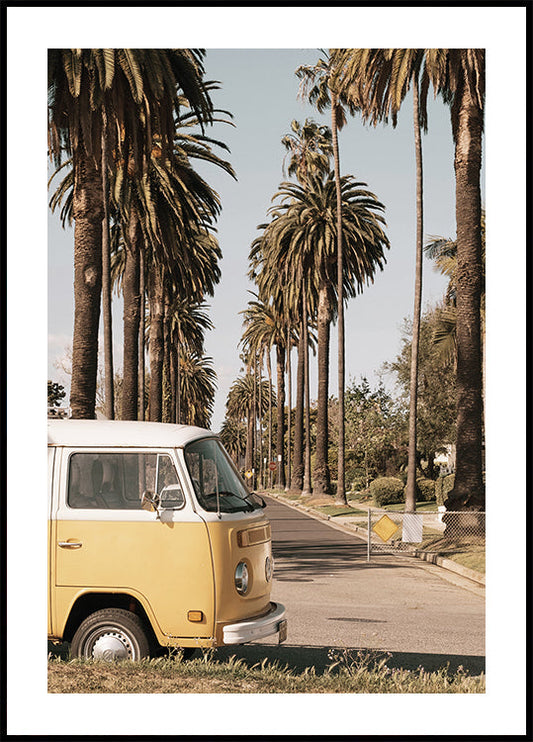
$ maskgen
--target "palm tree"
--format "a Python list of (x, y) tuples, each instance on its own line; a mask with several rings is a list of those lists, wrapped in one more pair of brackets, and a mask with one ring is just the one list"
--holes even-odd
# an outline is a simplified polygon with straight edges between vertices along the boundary
[(482, 264), (481, 209), (480, 174), (481, 169), (485, 82), (485, 54), (483, 49), (451, 49), (395, 50), (382, 54), (377, 50), (340, 50), (338, 70), (347, 93), (351, 90), (367, 115), (374, 121), (380, 119), (390, 111), (394, 122), (407, 88), (405, 82), (411, 79), (416, 69), (420, 69), (421, 121), (425, 122), (425, 107), (429, 84), (450, 104), (452, 130), (455, 147), (457, 248), (458, 269), (457, 280), (457, 465), (454, 487), (448, 498), (447, 507), (457, 510), (484, 510), (484, 498), (482, 436), (483, 424), (481, 326)]
[[(328, 493), (330, 485), (327, 450), (328, 446), (328, 393), (329, 339), (330, 323), (334, 315), (337, 259), (336, 252), (336, 193), (334, 176), (330, 173), (329, 177), (310, 176), (307, 187), (284, 182), (275, 197), (281, 201), (270, 209), (274, 216), (264, 233), (266, 249), (263, 284), (263, 291), (277, 280), (284, 281), (289, 274), (292, 278), (291, 291), (303, 286), (296, 279), (301, 270), (316, 297), (318, 346), (318, 377), (317, 444), (313, 475), (315, 492)], [(372, 280), (377, 267), (382, 268), (385, 261), (383, 250), (389, 245), (382, 227), (383, 219), (380, 214), (383, 207), (372, 193), (362, 188), (365, 184), (356, 182), (350, 177), (341, 178), (341, 189), (343, 200), (343, 242), (346, 246), (346, 259), (344, 269), (344, 291), (346, 296), (354, 296), (368, 280)]]
[[(245, 348), (254, 356), (258, 354), (261, 359), (264, 353), (269, 360), (271, 348), (276, 347), (277, 371), (277, 434), (276, 451), (278, 458), (278, 469), (277, 484), (281, 487), (285, 487), (285, 424), (284, 410), (285, 404), (285, 390), (284, 375), (288, 336), (288, 326), (286, 315), (273, 304), (267, 304), (262, 301), (250, 301), (247, 310), (243, 311), (245, 329), (243, 333), (242, 341)], [(269, 384), (271, 379), (270, 374), (270, 362), (268, 362)]]
[[(292, 474), (290, 488), (295, 491), (304, 491), (309, 494), (311, 489), (310, 456), (309, 384), (307, 322), (308, 313), (304, 306), (304, 295), (299, 291), (295, 302), (293, 298), (286, 309), (292, 314), (292, 324), (296, 324), (300, 316), (300, 331), (299, 358), (297, 380), (297, 401), (295, 413), (295, 427)], [(293, 119), (291, 126), (292, 133), (282, 138), (282, 143), (291, 157), (287, 171), (289, 176), (294, 174), (302, 187), (307, 188), (310, 176), (314, 174), (327, 174), (330, 168), (329, 161), (333, 150), (332, 131), (325, 125), (320, 126), (311, 119), (306, 119), (303, 126)], [(305, 453), (303, 443), (304, 421), (304, 397), (306, 401), (305, 426)], [(307, 291), (299, 280), (301, 291)], [(313, 302), (308, 297), (307, 305)]]
[[(201, 300), (205, 292), (212, 293), (212, 287), (218, 280), (220, 272), (213, 264), (212, 257), (213, 249), (220, 255), (215, 239), (209, 233), (221, 207), (218, 195), (192, 168), (191, 159), (197, 158), (217, 165), (234, 177), (234, 172), (229, 163), (217, 157), (211, 149), (211, 144), (224, 145), (204, 136), (195, 136), (179, 132), (175, 140), (175, 159), (165, 161), (157, 150), (154, 151), (148, 176), (138, 181), (138, 209), (143, 215), (145, 223), (145, 242), (151, 245), (155, 260), (166, 266), (173, 284), (181, 287), (181, 294), (185, 292), (192, 302)], [(188, 126), (195, 121), (189, 117)], [(182, 125), (182, 119), (177, 124)]]
[(285, 159), (289, 157), (288, 167), (283, 169), (289, 176), (294, 175), (301, 184), (305, 186), (310, 175), (318, 173), (327, 173), (329, 169), (329, 159), (332, 152), (332, 142), (331, 131), (327, 126), (319, 125), (311, 119), (306, 119), (303, 125), (294, 119), (291, 123), (291, 133), (283, 137), (281, 141), (287, 152)]
[(235, 464), (239, 469), (242, 465), (242, 459), (245, 451), (246, 443), (246, 427), (239, 419), (226, 417), (221, 427), (220, 434), (221, 441), (233, 460)]
[[(448, 278), (449, 282), (445, 293), (443, 306), (438, 307), (435, 327), (433, 333), (433, 340), (435, 347), (445, 362), (452, 362), (456, 369), (457, 359), (457, 314), (456, 310), (457, 292), (457, 241), (440, 237), (433, 236), (427, 242), (424, 249), (428, 257), (434, 261), (436, 269)], [(485, 401), (485, 273), (484, 269), (485, 261), (485, 213), (482, 209), (481, 221), (482, 243), (482, 290), (480, 304), (482, 344), (483, 404)]]
[(204, 334), (206, 330), (210, 330), (214, 327), (206, 311), (208, 306), (204, 303), (192, 303), (187, 299), (176, 297), (170, 307), (170, 314), (168, 344), (171, 350), (171, 366), (173, 383), (171, 383), (173, 406), (173, 413), (172, 418), (178, 423), (182, 423), (181, 406), (181, 365), (179, 361), (181, 355), (187, 356), (191, 355), (202, 356), (204, 347)]
[(210, 100), (201, 86), (203, 52), (190, 50), (54, 49), (48, 53), (48, 78), (49, 110), (48, 125), (50, 154), (59, 165), (64, 155), (72, 157), (74, 184), (72, 208), (75, 221), (75, 276), (74, 283), (75, 309), (73, 347), (73, 368), (70, 400), (73, 417), (94, 418), (97, 368), (98, 331), (102, 277), (102, 219), (104, 215), (101, 160), (102, 156), (102, 111), (106, 111), (108, 118), (109, 151), (130, 153), (137, 169), (141, 170), (143, 160), (152, 149), (152, 131), (158, 131), (164, 152), (171, 148), (174, 128), (174, 115), (179, 113), (179, 87), (203, 121), (209, 121), (212, 108)]
[[(335, 83), (343, 96), (352, 104), (351, 112), (358, 110), (375, 125), (380, 120), (386, 120), (391, 110), (394, 127), (396, 125), (398, 108), (412, 83), (413, 99), (417, 195), (417, 214), (415, 278), (410, 395), (408, 475), (406, 491), (406, 511), (413, 512), (416, 506), (416, 459), (417, 425), (418, 356), (422, 287), (422, 246), (423, 224), (422, 161), (420, 129), (421, 122), (426, 129), (427, 118), (424, 110), (421, 115), (419, 104), (419, 78), (423, 60), (422, 50), (349, 50), (348, 55), (337, 50), (332, 53)], [(358, 77), (355, 66), (350, 64), (350, 52), (354, 52), (359, 60)], [(423, 83), (427, 88), (427, 77), (422, 74)], [(373, 85), (368, 84), (368, 78), (372, 79)]]
[(180, 393), (182, 401), (182, 418), (185, 424), (208, 428), (213, 410), (216, 387), (216, 373), (212, 366), (212, 358), (192, 352), (186, 352), (183, 348), (179, 358), (180, 368)]
[(109, 215), (108, 170), (108, 163), (107, 142), (108, 138), (107, 127), (107, 114), (105, 106), (102, 110), (101, 159), (101, 169), (103, 200), (102, 240), (102, 305), (104, 340), (105, 392), (105, 410), (107, 419), (114, 419), (114, 376), (112, 330), (112, 300), (110, 258)]
[(336, 499), (343, 504), (347, 504), (345, 488), (345, 429), (344, 406), (345, 367), (343, 272), (342, 215), (342, 203), (340, 177), (340, 159), (338, 141), (338, 131), (347, 123), (343, 105), (348, 103), (353, 113), (354, 107), (344, 96), (341, 97), (335, 86), (332, 73), (332, 57), (326, 54), (314, 67), (300, 66), (295, 73), (302, 80), (301, 91), (302, 97), (308, 97), (309, 101), (316, 106), (321, 113), (329, 107), (331, 111), (331, 126), (336, 190), (337, 246), (337, 308), (338, 330), (338, 395), (339, 399), (338, 450), (338, 471)]
[(270, 396), (272, 399), (272, 403), (276, 405), (274, 391), (267, 380), (262, 381), (261, 408), (257, 411), (256, 400), (256, 382), (252, 373), (248, 373), (235, 380), (230, 388), (226, 404), (226, 417), (245, 422), (247, 426), (245, 460), (245, 471), (251, 471), (254, 467), (254, 453), (253, 446), (255, 419), (255, 414), (264, 415), (268, 407)]

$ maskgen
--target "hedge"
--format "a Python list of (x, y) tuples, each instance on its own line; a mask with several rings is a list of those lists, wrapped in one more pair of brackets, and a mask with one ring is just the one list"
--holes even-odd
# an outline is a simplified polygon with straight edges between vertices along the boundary
[(417, 501), (427, 502), (436, 500), (436, 492), (435, 481), (430, 479), (421, 477), (416, 480), (416, 495)]
[(402, 481), (395, 477), (381, 477), (372, 481), (369, 487), (375, 506), (380, 507), (385, 505), (404, 502), (404, 486)]

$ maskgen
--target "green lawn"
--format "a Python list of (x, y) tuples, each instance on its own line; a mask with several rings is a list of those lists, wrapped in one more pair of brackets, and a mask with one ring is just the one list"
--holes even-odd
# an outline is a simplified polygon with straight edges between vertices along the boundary
[(333, 517), (338, 516), (349, 516), (366, 515), (366, 511), (349, 506), (347, 507), (343, 506), (329, 505), (324, 506), (320, 506), (316, 508), (317, 511), (322, 513)]

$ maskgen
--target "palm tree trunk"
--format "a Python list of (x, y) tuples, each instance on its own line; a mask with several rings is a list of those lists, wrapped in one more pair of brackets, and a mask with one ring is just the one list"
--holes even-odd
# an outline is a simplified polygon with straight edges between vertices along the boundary
[(246, 440), (245, 463), (245, 471), (250, 472), (253, 467), (253, 448), (254, 426), (254, 420), (253, 405), (250, 405), (247, 411), (247, 435)]
[(150, 376), (149, 417), (150, 421), (161, 422), (162, 418), (163, 365), (164, 357), (163, 322), (164, 313), (163, 296), (163, 285), (159, 267), (153, 266), (149, 279), (150, 327), (149, 351), (150, 357)]
[(288, 404), (287, 426), (288, 430), (287, 435), (287, 455), (286, 459), (287, 463), (287, 479), (285, 487), (286, 491), (288, 491), (291, 480), (291, 444), (292, 422), (291, 418), (292, 394), (291, 354), (291, 331), (289, 326), (287, 329), (287, 382)]
[(105, 396), (105, 414), (108, 420), (115, 419), (114, 390), (113, 348), (112, 339), (112, 312), (111, 308), (112, 298), (110, 259), (108, 200), (107, 155), (106, 135), (107, 131), (107, 118), (104, 106), (102, 110), (103, 123), (101, 141), (101, 168), (103, 203), (102, 238), (102, 306), (104, 341), (104, 374)]
[(162, 394), (162, 421), (167, 423), (171, 422), (172, 396), (170, 374), (170, 300), (168, 290), (163, 289), (163, 381)]
[(483, 475), (482, 431), (483, 427), (481, 328), (480, 306), (482, 287), (482, 252), (480, 174), (482, 153), (481, 148), (483, 110), (471, 96), (469, 85), (465, 81), (463, 94), (460, 101), (457, 126), (454, 132), (455, 147), (457, 247), (457, 438), (456, 469), (454, 487), (445, 503), (448, 510), (484, 510), (485, 502)]
[(302, 495), (308, 495), (312, 493), (311, 470), (311, 441), (310, 418), (310, 390), (309, 367), (308, 317), (307, 300), (304, 294), (303, 326), (304, 342), (304, 386), (305, 408), (305, 443), (304, 466), (304, 474)]
[(123, 281), (123, 299), (124, 305), (123, 324), (124, 346), (122, 399), (122, 410), (121, 419), (126, 420), (137, 420), (139, 403), (139, 375), (138, 368), (139, 350), (140, 300), (140, 269), (139, 265), (141, 232), (137, 212), (133, 210), (128, 228), (128, 238), (125, 243), (125, 263)]
[[(268, 445), (268, 459), (270, 464), (272, 460), (272, 372), (271, 363), (270, 346), (267, 349), (267, 369), (269, 385), (269, 397), (268, 401), (269, 409), (269, 422)], [(272, 488), (272, 472), (269, 465), (269, 484)]]
[(318, 314), (318, 383), (316, 448), (315, 465), (313, 471), (314, 490), (315, 494), (330, 495), (330, 473), (328, 463), (328, 402), (329, 368), (330, 316), (329, 304), (326, 283), (322, 280), (319, 289)]
[(253, 421), (252, 440), (252, 468), (253, 474), (251, 481), (252, 489), (255, 490), (255, 482), (257, 474), (257, 395), (257, 382), (256, 369), (255, 354), (252, 363), (253, 385), (253, 398), (252, 417)]
[(419, 115), (418, 80), (413, 78), (413, 108), (416, 162), (416, 181), (417, 221), (415, 283), (415, 291), (413, 319), (413, 334), (411, 348), (410, 386), (409, 427), (408, 462), (408, 471), (405, 508), (405, 512), (414, 512), (416, 508), (416, 462), (417, 440), (417, 408), (418, 386), (418, 356), (420, 331), (422, 285), (423, 212), (423, 177), (421, 137)]
[(336, 192), (337, 248), (337, 303), (338, 325), (338, 403), (339, 407), (338, 424), (338, 465), (336, 501), (347, 506), (347, 501), (345, 489), (345, 421), (344, 417), (345, 365), (345, 337), (344, 314), (343, 275), (343, 245), (342, 222), (342, 200), (340, 176), (340, 160), (338, 142), (337, 117), (337, 97), (331, 90), (332, 116), (332, 133)]
[(304, 397), (304, 344), (303, 319), (300, 331), (300, 335), (298, 347), (297, 381), (296, 386), (296, 401), (294, 421), (294, 436), (293, 461), (291, 483), (291, 491), (298, 492), (302, 491), (304, 467), (303, 446), (303, 419)]
[(262, 357), (259, 353), (257, 359), (258, 375), (259, 379), (258, 396), (259, 403), (258, 408), (258, 424), (259, 446), (259, 481), (263, 488), (264, 465), (263, 458), (263, 442), (262, 419), (262, 412), (263, 408), (262, 397), (262, 368), (263, 362)]
[(80, 419), (94, 419), (98, 360), (98, 339), (102, 278), (102, 232), (103, 200), (101, 175), (92, 159), (80, 148), (74, 164), (74, 179), (73, 212), (75, 223), (74, 277), (74, 301), (75, 299), (70, 404), (72, 417)]
[(181, 350), (181, 344), (179, 340), (178, 341), (176, 352), (176, 422), (181, 425), (182, 419), (181, 389), (181, 366), (180, 362)]
[(285, 398), (284, 378), (285, 370), (285, 348), (280, 344), (276, 345), (277, 359), (277, 442), (276, 446), (278, 459), (278, 468), (277, 487), (285, 488), (285, 454), (284, 450), (285, 428), (284, 414)]
[(138, 387), (139, 405), (138, 420), (145, 421), (145, 338), (146, 300), (144, 246), (141, 245), (139, 251), (139, 283), (140, 305), (139, 339), (138, 344), (139, 352), (138, 363), (139, 383)]

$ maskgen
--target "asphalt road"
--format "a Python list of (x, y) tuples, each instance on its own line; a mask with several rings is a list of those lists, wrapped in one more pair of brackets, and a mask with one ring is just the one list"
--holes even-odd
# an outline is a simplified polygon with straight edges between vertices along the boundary
[(378, 554), (367, 561), (366, 543), (357, 537), (271, 498), (266, 498), (268, 505), (266, 512), (271, 522), (275, 568), (272, 599), (285, 605), (288, 619), (288, 639), (280, 646), (274, 639), (240, 646), (217, 649), (217, 660), (234, 655), (250, 663), (261, 662), (265, 657), (300, 671), (313, 665), (319, 673), (331, 663), (330, 651), (376, 650), (382, 656), (390, 654), (387, 661), (388, 667), (435, 670), (448, 664), (452, 671), (462, 665), (471, 675), (485, 671), (485, 608), (484, 589), (469, 580), (413, 558)]

